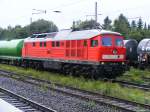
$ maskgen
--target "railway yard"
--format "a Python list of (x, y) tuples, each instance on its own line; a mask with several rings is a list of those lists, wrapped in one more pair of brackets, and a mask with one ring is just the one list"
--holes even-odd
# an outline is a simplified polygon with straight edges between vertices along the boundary
[[(9, 103), (16, 108), (26, 112), (60, 112), (150, 112), (150, 71), (148, 70), (149, 64), (149, 51), (145, 53), (141, 47), (141, 43), (149, 43), (150, 39), (144, 39), (138, 44), (142, 50), (139, 54), (135, 53), (137, 48), (137, 41), (127, 40), (126, 41), (125, 47), (123, 42), (124, 38), (120, 33), (116, 32), (99, 29), (83, 30), (76, 31), (72, 30), (63, 30), (56, 32), (49, 33), (35, 34), (25, 39), (17, 39), (0, 41), (0, 96), (1, 99)], [(136, 42), (135, 45), (130, 43)], [(133, 58), (137, 58), (134, 61)]]
[[(35, 110), (46, 112), (52, 111), (65, 112), (131, 112), (150, 112), (150, 94), (149, 75), (142, 75), (146, 77), (141, 77), (141, 82), (138, 83), (131, 78), (128, 78), (128, 80), (122, 80), (122, 77), (130, 77), (128, 75), (122, 76), (115, 80), (111, 80), (107, 79), (103, 80), (97, 80), (97, 81), (86, 79), (82, 78), (78, 83), (79, 77), (72, 77), (76, 82), (72, 81), (72, 84), (66, 79), (71, 76), (57, 75), (58, 73), (47, 72), (43, 71), (38, 71), (30, 69), (26, 69), (2, 64), (0, 67), (0, 84), (2, 88), (0, 90), (2, 94), (0, 97), (1, 98), (11, 103), (12, 100), (12, 105), (18, 105), (22, 109), (26, 110), (28, 112)], [(18, 101), (16, 100), (17, 98), (13, 98), (13, 95), (7, 94), (14, 100), (3, 95), (3, 93), (9, 93), (4, 91), (8, 90), (17, 95), (22, 96), (26, 99), (30, 99), (30, 101), (36, 104), (27, 103), (23, 100), (18, 99)], [(85, 82), (78, 84), (82, 81), (87, 81), (88, 83), (83, 86)], [(54, 74), (57, 78), (57, 80), (53, 77)], [(60, 76), (63, 80), (58, 80)], [(95, 83), (93, 87), (92, 82)], [(42, 109), (36, 107), (40, 107), (41, 105)], [(48, 111), (45, 110), (46, 106)], [(133, 70), (134, 72), (137, 70)], [(5, 88), (6, 90), (2, 90)], [(129, 71), (132, 72), (132, 70)], [(142, 71), (139, 72), (142, 73)]]
[[(95, 6), (92, 0), (44, 0), (32, 1), (24, 0), (20, 2), (19, 0), (0, 0), (1, 9), (0, 32), (0, 112), (150, 112), (150, 22), (149, 24), (150, 13), (148, 13), (150, 1), (146, 0), (131, 1), (127, 0), (123, 1), (117, 0), (114, 3), (114, 0), (95, 0)], [(55, 16), (54, 13), (61, 13)]]

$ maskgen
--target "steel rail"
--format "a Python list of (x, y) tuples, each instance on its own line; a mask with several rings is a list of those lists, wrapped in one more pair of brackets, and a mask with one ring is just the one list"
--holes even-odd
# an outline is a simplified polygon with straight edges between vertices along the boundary
[(36, 112), (34, 111), (39, 112), (56, 112), (56, 110), (51, 109), (40, 104), (32, 101), (24, 97), (12, 92), (1, 87), (0, 88), (0, 98), (13, 105), (19, 109), (26, 112), (34, 112), (32, 111)]
[(148, 91), (150, 91), (150, 85), (144, 84), (140, 84), (127, 81), (119, 80), (113, 80), (113, 82), (121, 84), (121, 85), (131, 87), (140, 89)]

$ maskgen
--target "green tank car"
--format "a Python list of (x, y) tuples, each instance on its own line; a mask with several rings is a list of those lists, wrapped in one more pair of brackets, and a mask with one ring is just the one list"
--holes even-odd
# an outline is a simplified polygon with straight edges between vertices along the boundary
[(23, 43), (24, 43), (24, 39), (17, 39), (13, 40), (7, 40), (9, 41), (5, 40), (0, 41), (0, 57), (21, 57), (22, 53)]

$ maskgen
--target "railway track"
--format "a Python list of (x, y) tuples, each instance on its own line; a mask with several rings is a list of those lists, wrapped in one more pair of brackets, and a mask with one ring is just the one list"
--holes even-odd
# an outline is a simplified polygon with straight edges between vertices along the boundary
[(118, 83), (123, 86), (129, 87), (136, 88), (148, 91), (150, 91), (150, 85), (146, 84), (141, 84), (130, 82), (125, 81), (121, 80), (112, 80), (112, 82), (117, 83)]
[(24, 112), (56, 112), (55, 110), (51, 109), (41, 105), (41, 104), (36, 103), (28, 99), (14, 93), (9, 91), (10, 90), (3, 89), (5, 88), (0, 87), (0, 98), (11, 104), (17, 108), (23, 111)]
[(117, 98), (104, 95), (99, 93), (83, 90), (76, 88), (68, 86), (60, 85), (62, 84), (53, 83), (49, 81), (39, 79), (30, 77), (31, 76), (20, 75), (13, 72), (3, 71), (5, 70), (0, 70), (0, 74), (2, 74), (8, 77), (15, 78), (15, 79), (23, 81), (28, 83), (33, 84), (37, 86), (45, 86), (49, 89), (62, 93), (85, 100), (90, 101), (92, 101), (99, 104), (107, 105), (111, 107), (120, 109), (124, 111), (131, 112), (138, 112), (136, 111), (149, 112), (150, 110), (150, 105), (143, 104), (135, 102), (133, 102)]
[(150, 78), (148, 77), (142, 77), (144, 80), (149, 81), (150, 81)]

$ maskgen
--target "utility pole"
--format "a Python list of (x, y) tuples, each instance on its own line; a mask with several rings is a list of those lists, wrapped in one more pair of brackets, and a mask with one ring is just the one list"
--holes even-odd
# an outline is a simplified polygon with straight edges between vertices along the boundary
[(97, 24), (97, 2), (95, 2), (95, 21)]

